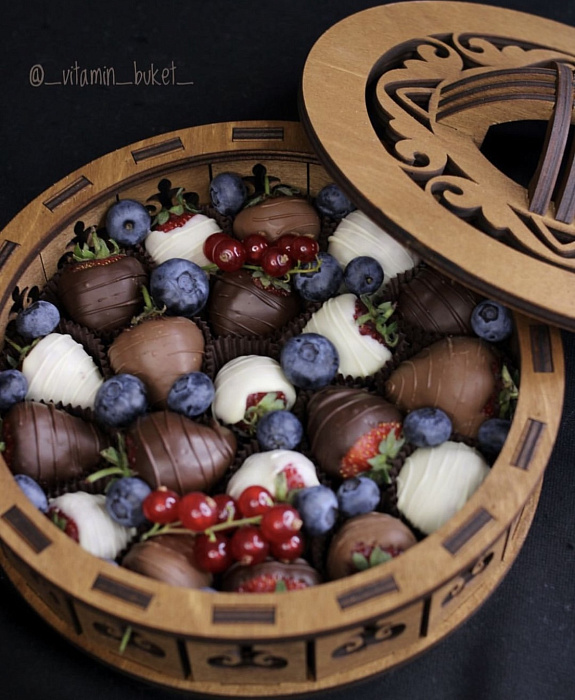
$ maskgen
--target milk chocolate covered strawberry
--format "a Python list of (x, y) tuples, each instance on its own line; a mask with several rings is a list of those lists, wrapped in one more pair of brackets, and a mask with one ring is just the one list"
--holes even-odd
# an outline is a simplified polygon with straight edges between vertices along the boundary
[(483, 421), (497, 413), (499, 408), (500, 362), (492, 348), (485, 342), (476, 338), (459, 336), (445, 338), (427, 347), (412, 358), (401, 363), (393, 372), (385, 385), (386, 396), (404, 412), (424, 407), (440, 408), (451, 418), (454, 430), (466, 436), (474, 437)]
[(15, 404), (3, 419), (3, 435), (5, 446), (4, 457), (13, 474), (26, 474), (43, 485), (51, 486), (79, 476), (96, 466), (101, 460), (100, 452), (107, 446), (107, 441), (97, 427), (82, 419), (55, 408), (53, 404), (44, 404), (31, 401), (26, 401)]
[(147, 274), (141, 262), (136, 258), (120, 253), (118, 245), (110, 239), (110, 247), (93, 232), (91, 236), (92, 240), (92, 247), (77, 245), (74, 251), (73, 262), (64, 268), (58, 280), (58, 296), (68, 315), (76, 322), (98, 332), (109, 332), (124, 326), (144, 306), (140, 288), (147, 283)]
[(222, 590), (246, 593), (271, 593), (285, 591), (301, 590), (319, 584), (321, 580), (319, 573), (301, 558), (293, 562), (287, 563), (274, 560), (270, 560), (251, 566), (246, 566), (239, 564), (235, 564), (226, 572), (222, 585)]

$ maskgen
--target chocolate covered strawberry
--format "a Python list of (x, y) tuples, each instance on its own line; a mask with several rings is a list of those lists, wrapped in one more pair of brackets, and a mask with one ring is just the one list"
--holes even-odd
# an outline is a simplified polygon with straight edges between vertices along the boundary
[(107, 445), (107, 440), (94, 424), (55, 408), (53, 404), (44, 404), (31, 401), (25, 401), (14, 405), (6, 415), (3, 421), (3, 437), (5, 445), (4, 457), (12, 473), (27, 475), (42, 484), (49, 487), (80, 476), (97, 465), (101, 459), (100, 453)]
[(301, 298), (292, 291), (288, 283), (269, 277), (260, 272), (244, 269), (238, 271), (222, 274), (216, 278), (208, 303), (207, 311), (210, 324), (217, 335), (251, 336), (268, 336), (285, 325), (298, 314), (301, 308)]
[(420, 352), (412, 358), (401, 363), (390, 376), (385, 385), (386, 397), (404, 411), (410, 411), (418, 408), (429, 407), (442, 409), (452, 420), (454, 431), (466, 436), (475, 437), (480, 425), (488, 418), (498, 414), (502, 398), (499, 393), (503, 387), (500, 360), (489, 344), (477, 338), (459, 336), (446, 338), (434, 343)]
[(359, 298), (349, 292), (328, 299), (312, 316), (301, 332), (306, 333), (317, 333), (328, 338), (336, 348), (339, 354), (339, 373), (345, 376), (366, 377), (380, 370), (392, 356), (392, 348), (399, 342), (395, 322), (390, 319), (394, 310), (393, 304), (385, 303), (375, 306), (366, 298)]
[(261, 234), (270, 242), (274, 242), (286, 233), (294, 233), (317, 238), (320, 231), (320, 218), (314, 207), (293, 188), (278, 183), (276, 178), (270, 178), (267, 174), (264, 166), (258, 165), (253, 168), (254, 178), (245, 178), (253, 181), (255, 192), (243, 209), (238, 212), (234, 219), (233, 226), (234, 235), (241, 240), (252, 234)]
[(141, 262), (134, 257), (120, 253), (117, 243), (111, 239), (109, 245), (97, 236), (94, 230), (91, 235), (92, 245), (76, 246), (73, 256), (73, 261), (62, 270), (57, 284), (58, 296), (64, 308), (72, 320), (95, 331), (106, 333), (123, 327), (144, 306), (140, 288), (147, 283), (147, 274)]
[(133, 473), (137, 474), (153, 488), (164, 486), (181, 495), (191, 491), (209, 491), (223, 476), (235, 457), (237, 443), (235, 437), (231, 431), (214, 421), (207, 425), (192, 420), (180, 414), (169, 411), (156, 411), (139, 418), (129, 429), (126, 436), (126, 447), (129, 466)]
[(51, 333), (32, 345), (25, 353), (21, 369), (28, 383), (27, 399), (39, 401), (60, 403), (74, 407), (93, 408), (96, 395), (103, 382), (103, 377), (97, 365), (81, 344), (75, 341), (69, 334)]
[(165, 205), (156, 216), (152, 230), (145, 239), (145, 249), (156, 263), (160, 264), (171, 258), (180, 258), (194, 262), (202, 267), (210, 264), (203, 251), (203, 246), (206, 239), (214, 233), (220, 233), (221, 229), (215, 220), (199, 212), (195, 205), (195, 196), (185, 196), (182, 188), (173, 192), (174, 203), (165, 200), (171, 196), (169, 192), (160, 197)]
[(107, 498), (103, 495), (80, 492), (64, 494), (50, 501), (48, 516), (54, 523), (58, 527), (80, 545), (85, 550), (97, 557), (113, 559), (124, 549), (136, 533), (135, 528), (130, 528), (120, 525), (109, 516), (105, 504)]
[(312, 453), (320, 466), (330, 476), (338, 478), (348, 478), (364, 472), (371, 472), (383, 483), (388, 483), (388, 472), (391, 462), (397, 455), (403, 443), (402, 434), (402, 415), (398, 409), (380, 396), (355, 388), (339, 386), (330, 386), (314, 394), (308, 404), (308, 420), (307, 427)]
[(416, 544), (416, 539), (411, 530), (398, 519), (387, 514), (372, 512), (351, 518), (345, 522), (341, 529), (337, 532), (330, 544), (327, 561), (327, 571), (329, 579), (339, 579), (381, 564), (395, 557)]
[(114, 372), (131, 374), (143, 381), (147, 388), (149, 405), (153, 408), (162, 408), (166, 406), (168, 394), (173, 384), (180, 376), (200, 370), (203, 361), (205, 341), (202, 332), (195, 322), (182, 316), (164, 316), (153, 310), (149, 297), (147, 297), (147, 313), (131, 327), (124, 330), (115, 338), (108, 351), (108, 357)]
[(285, 563), (278, 561), (270, 560), (251, 566), (246, 566), (239, 564), (234, 565), (225, 573), (221, 587), (225, 591), (232, 591), (246, 593), (272, 593), (286, 591), (301, 590), (319, 584), (321, 580), (319, 573), (302, 559), (298, 559), (290, 563)]

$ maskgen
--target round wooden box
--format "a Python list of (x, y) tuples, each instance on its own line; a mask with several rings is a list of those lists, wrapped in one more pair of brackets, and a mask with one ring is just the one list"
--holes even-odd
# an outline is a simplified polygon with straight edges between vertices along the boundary
[[(515, 319), (521, 362), (520, 396), (510, 435), (489, 476), (468, 504), (443, 527), (395, 560), (354, 576), (299, 592), (248, 595), (188, 590), (154, 581), (91, 556), (50, 523), (25, 498), (0, 458), (0, 562), (26, 600), (56, 629), (88, 653), (125, 672), (159, 684), (206, 695), (273, 696), (330, 688), (383, 671), (418, 655), (470, 616), (494, 589), (517, 555), (531, 522), (543, 476), (560, 422), (563, 388), (563, 360), (559, 332), (553, 328), (518, 314)], [(117, 196), (147, 200), (164, 178), (207, 201), (209, 181), (218, 172), (229, 169), (248, 175), (255, 163), (263, 163), (273, 174), (313, 196), (330, 179), (297, 123), (226, 123), (192, 128), (156, 137), (116, 151), (71, 174), (28, 205), (0, 234), (0, 328), (3, 334), (15, 299), (24, 299), (53, 276), (59, 259), (69, 248), (77, 223), (101, 225), (104, 212)]]

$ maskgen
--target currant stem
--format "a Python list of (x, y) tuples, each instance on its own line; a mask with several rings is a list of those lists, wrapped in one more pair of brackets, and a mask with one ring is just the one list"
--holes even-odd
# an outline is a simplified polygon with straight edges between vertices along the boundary
[(212, 526), (203, 531), (195, 531), (180, 527), (182, 523), (178, 521), (173, 523), (163, 525), (156, 522), (150, 530), (142, 535), (140, 539), (144, 541), (154, 536), (168, 534), (185, 534), (195, 536), (201, 534), (206, 535), (211, 541), (215, 541), (215, 533), (232, 528), (240, 527), (244, 525), (259, 524), (263, 516), (260, 515), (236, 520), (229, 518), (224, 522)]

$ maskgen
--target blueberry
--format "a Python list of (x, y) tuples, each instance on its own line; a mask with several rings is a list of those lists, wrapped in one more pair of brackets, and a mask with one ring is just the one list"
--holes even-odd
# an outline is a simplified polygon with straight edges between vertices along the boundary
[(188, 317), (192, 317), (201, 311), (207, 302), (209, 293), (209, 278), (200, 266), (190, 261), (179, 258), (172, 258), (159, 265), (151, 272), (150, 281), (150, 289), (152, 297), (158, 306), (166, 306), (168, 313)]
[(477, 434), (478, 448), (488, 460), (495, 461), (501, 450), (507, 438), (511, 425), (511, 421), (506, 419), (493, 418), (485, 421), (480, 427)]
[(151, 217), (145, 206), (134, 200), (126, 199), (119, 201), (110, 207), (106, 216), (106, 228), (110, 237), (120, 245), (125, 246), (134, 246), (142, 242), (147, 236), (150, 231), (151, 221)]
[(180, 376), (173, 384), (168, 394), (167, 401), (168, 408), (176, 412), (191, 418), (199, 415), (203, 413), (208, 409), (212, 402), (215, 394), (215, 389), (212, 381), (207, 375), (202, 372), (197, 371)]
[(279, 410), (268, 413), (261, 417), (257, 424), (256, 433), (256, 438), (262, 450), (266, 451), (280, 449), (293, 450), (298, 446), (302, 439), (303, 435), (303, 427), (299, 419), (292, 412), (285, 410)]
[(247, 197), (247, 190), (244, 182), (240, 175), (229, 172), (223, 172), (218, 175), (211, 181), (209, 193), (212, 204), (217, 211), (222, 215), (231, 216), (235, 215), (242, 207)]
[(147, 400), (147, 393), (145, 385), (138, 377), (130, 374), (118, 374), (104, 382), (101, 386), (96, 395), (94, 406), (94, 413), (97, 420), (104, 424), (115, 427), (127, 426), (139, 416), (145, 413), (148, 407)]
[(16, 331), (25, 338), (30, 340), (39, 337), (45, 336), (51, 333), (56, 327), (60, 321), (60, 313), (56, 306), (49, 302), (40, 300), (35, 302), (18, 314), (16, 321)]
[(346, 266), (344, 270), (344, 282), (349, 292), (359, 296), (373, 294), (377, 291), (383, 282), (384, 278), (384, 272), (380, 263), (375, 259), (369, 256), (359, 256), (352, 259)]
[(339, 355), (333, 343), (327, 337), (314, 333), (306, 333), (292, 337), (285, 342), (280, 355), (280, 364), (285, 375), (293, 385), (302, 389), (313, 390), (321, 388), (330, 383), (337, 373), (339, 365)]
[(428, 407), (418, 409), (414, 410), (405, 417), (403, 424), (403, 430), (405, 439), (413, 445), (417, 447), (430, 447), (438, 445), (448, 440), (452, 432), (452, 423), (450, 418), (445, 412), (438, 408)]
[(368, 477), (364, 476), (360, 476), (347, 479), (339, 486), (336, 495), (340, 512), (347, 518), (373, 511), (378, 505), (381, 497), (380, 490), (376, 482)]
[(111, 518), (121, 525), (128, 527), (138, 527), (144, 523), (146, 519), (142, 511), (142, 502), (152, 490), (148, 484), (142, 480), (136, 477), (123, 477), (113, 482), (107, 490), (105, 506), (107, 511)]
[[(335, 295), (339, 289), (343, 281), (343, 272), (337, 260), (331, 255), (325, 252), (319, 252), (317, 258), (321, 264), (319, 270), (311, 272), (304, 272), (293, 274), (293, 285), (303, 299), (310, 301), (323, 302)], [(318, 263), (314, 262), (308, 263), (303, 267), (312, 267)]]
[(336, 184), (332, 183), (322, 188), (318, 194), (315, 203), (316, 207), (321, 214), (333, 218), (343, 218), (356, 208)]
[(475, 333), (482, 339), (492, 342), (498, 342), (506, 339), (511, 335), (513, 328), (513, 320), (511, 311), (497, 302), (492, 300), (484, 300), (477, 305), (474, 309), (471, 316), (471, 325)]
[(294, 506), (300, 515), (307, 533), (312, 536), (322, 535), (330, 531), (335, 525), (338, 515), (338, 501), (334, 492), (328, 487), (321, 485), (317, 485), (302, 489), (296, 492), (294, 498)]
[(25, 399), (28, 389), (28, 383), (26, 377), (21, 371), (14, 369), (0, 371), (0, 411), (7, 411), (13, 405)]
[(34, 479), (27, 475), (23, 474), (18, 474), (13, 477), (25, 495), (31, 502), (32, 504), (42, 512), (47, 513), (49, 505), (47, 496), (42, 488)]

